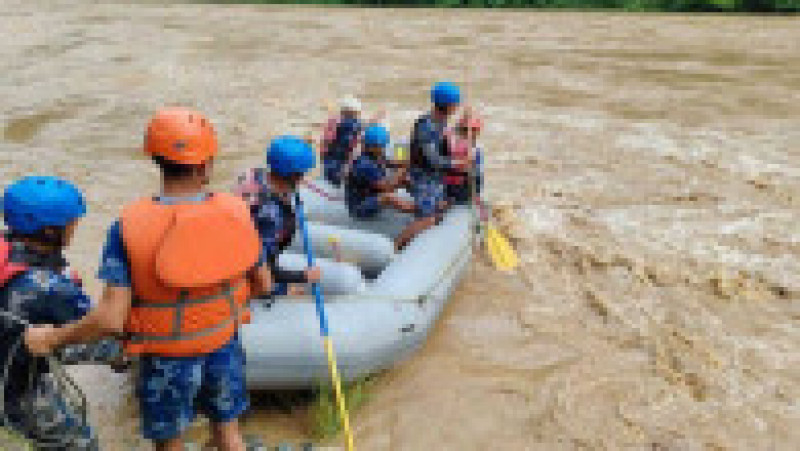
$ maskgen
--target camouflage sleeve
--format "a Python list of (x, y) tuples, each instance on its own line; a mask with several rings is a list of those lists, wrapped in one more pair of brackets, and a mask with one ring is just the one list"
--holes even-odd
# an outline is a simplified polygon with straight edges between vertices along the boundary
[(98, 364), (119, 365), (123, 360), (122, 348), (119, 342), (114, 339), (105, 339), (94, 343), (71, 345), (60, 350), (58, 357), (61, 363), (68, 365), (83, 364)]
[(452, 166), (448, 158), (439, 152), (439, 147), (441, 139), (441, 134), (435, 128), (431, 122), (427, 121), (425, 122), (420, 122), (414, 130), (414, 135), (411, 141), (416, 141), (420, 147), (425, 158), (434, 169), (441, 171), (449, 170)]

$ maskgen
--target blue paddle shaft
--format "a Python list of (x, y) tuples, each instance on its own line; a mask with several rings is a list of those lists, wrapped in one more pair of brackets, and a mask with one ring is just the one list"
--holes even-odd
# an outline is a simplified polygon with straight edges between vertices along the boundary
[[(313, 254), (308, 232), (305, 221), (303, 205), (299, 192), (295, 192), (295, 196), (296, 212), (300, 228), (302, 232), (304, 247), (306, 254), (308, 266), (312, 267), (314, 264)], [(312, 292), (315, 298), (316, 308), (320, 325), (320, 329), (323, 337), (329, 337), (327, 318), (325, 312), (323, 294), (318, 283), (312, 283)]]

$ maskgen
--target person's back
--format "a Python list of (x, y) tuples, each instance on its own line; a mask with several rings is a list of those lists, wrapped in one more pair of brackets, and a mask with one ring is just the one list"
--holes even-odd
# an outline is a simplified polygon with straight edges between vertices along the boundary
[(156, 114), (147, 128), (144, 149), (161, 170), (161, 192), (159, 196), (144, 197), (124, 207), (120, 219), (109, 228), (98, 274), (105, 284), (103, 299), (83, 320), (50, 331), (31, 328), (26, 339), (39, 354), (67, 343), (83, 342), (114, 333), (123, 333), (125, 352), (139, 356), (137, 395), (143, 435), (154, 442), (157, 450), (181, 449), (181, 435), (191, 424), (198, 410), (210, 418), (214, 444), (223, 450), (240, 450), (244, 445), (236, 420), (249, 406), (244, 379), (244, 353), (238, 338), (238, 327), (249, 319), (247, 303), (251, 297), (269, 289), (269, 274), (264, 267), (257, 234), (244, 201), (234, 195), (205, 192), (217, 147), (215, 133), (210, 122), (201, 113), (183, 108), (167, 108)]
[(339, 186), (344, 176), (347, 165), (353, 155), (353, 151), (357, 146), (362, 130), (362, 125), (360, 117), (361, 111), (361, 103), (353, 97), (346, 97), (340, 104), (341, 110), (337, 116), (329, 120), (323, 139), (323, 153), (322, 157), (324, 176), (326, 180), (335, 186)]
[(380, 208), (378, 197), (381, 192), (375, 185), (386, 177), (386, 165), (380, 158), (368, 152), (364, 152), (355, 160), (346, 180), (345, 189), (345, 203), (351, 215), (357, 218), (366, 218), (375, 216)]
[(315, 165), (316, 158), (310, 145), (295, 136), (281, 136), (271, 141), (266, 153), (268, 168), (254, 168), (239, 176), (233, 191), (248, 202), (252, 219), (258, 231), (264, 259), (269, 267), (274, 281), (270, 297), (285, 295), (290, 292), (290, 284), (305, 284), (319, 281), (320, 273), (318, 267), (305, 270), (293, 270), (281, 268), (278, 264), (279, 255), (289, 246), (297, 230), (297, 220), (292, 198), (300, 181)]

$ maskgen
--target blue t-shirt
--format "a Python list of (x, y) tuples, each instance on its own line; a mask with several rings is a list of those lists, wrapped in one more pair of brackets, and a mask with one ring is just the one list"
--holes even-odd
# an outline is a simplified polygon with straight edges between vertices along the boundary
[(346, 203), (349, 205), (356, 205), (366, 198), (375, 196), (379, 193), (375, 185), (386, 178), (386, 167), (384, 163), (378, 159), (367, 153), (363, 153), (353, 162), (346, 186), (345, 193)]
[[(112, 286), (123, 287), (131, 287), (131, 273), (129, 260), (125, 249), (119, 219), (112, 224), (108, 230), (106, 239), (101, 256), (98, 274), (98, 278), (107, 284)], [(161, 197), (157, 198), (158, 202), (164, 204), (191, 203), (204, 202), (207, 198), (207, 193), (194, 196), (186, 197)], [(259, 265), (265, 263), (263, 251), (259, 258)]]
[(442, 175), (452, 167), (451, 161), (444, 151), (445, 141), (445, 124), (435, 121), (431, 113), (427, 113), (419, 118), (413, 127), (410, 145), (410, 163), (409, 174), (412, 180), (427, 178), (439, 179)]
[(291, 243), (296, 232), (297, 226), (297, 219), (290, 195), (286, 194), (280, 194), (272, 187), (268, 171), (264, 168), (252, 168), (237, 178), (238, 191), (243, 192), (250, 205), (251, 217), (258, 231), (262, 245), (263, 258), (271, 270), (273, 281), (273, 288), (272, 295), (285, 295), (288, 290), (288, 283), (306, 283), (304, 271), (281, 269), (278, 264), (278, 257)]

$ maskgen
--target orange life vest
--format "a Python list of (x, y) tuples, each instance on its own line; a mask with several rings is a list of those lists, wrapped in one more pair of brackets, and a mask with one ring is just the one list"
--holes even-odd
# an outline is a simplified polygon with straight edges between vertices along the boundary
[(126, 207), (121, 216), (122, 235), (131, 270), (133, 296), (132, 307), (125, 326), (125, 351), (134, 354), (153, 354), (167, 356), (188, 356), (212, 352), (228, 342), (241, 324), (250, 321), (246, 303), (251, 295), (246, 273), (257, 263), (260, 250), (260, 241), (245, 203), (233, 195), (217, 193), (200, 203), (169, 205), (159, 203), (151, 199), (142, 199)]

